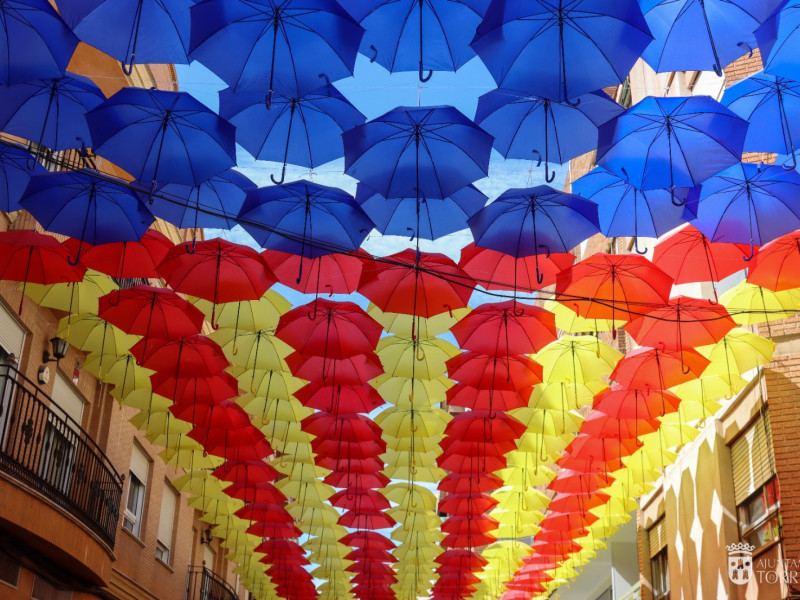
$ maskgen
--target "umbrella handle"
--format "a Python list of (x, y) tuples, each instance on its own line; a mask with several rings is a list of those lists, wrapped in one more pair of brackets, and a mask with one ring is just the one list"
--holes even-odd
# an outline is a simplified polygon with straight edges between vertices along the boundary
[(448, 310), (449, 316), (450, 318), (454, 318), (452, 307), (448, 304), (444, 303), (443, 306), (444, 307)]
[(33, 171), (38, 163), (38, 159), (40, 155), (40, 150), (37, 146), (36, 152), (32, 153), (26, 162), (26, 166), (29, 171)]
[(640, 249), (638, 245), (639, 240), (638, 236), (634, 238), (635, 242), (634, 247), (636, 253), (640, 255), (644, 255), (648, 252), (647, 248), (643, 249)]
[(74, 262), (71, 256), (67, 256), (67, 260), (70, 265), (75, 266), (79, 264), (82, 251), (83, 241), (81, 238), (79, 245), (77, 253)]
[(283, 184), (285, 180), (286, 170), (286, 163), (284, 162), (281, 173), (280, 179), (276, 179), (274, 174), (270, 174), (270, 178), (273, 184), (277, 185), (281, 185)]
[(684, 200), (679, 200), (675, 195), (675, 190), (674, 186), (670, 186), (671, 201), (674, 206), (678, 207), (685, 206), (686, 201)]
[(269, 90), (265, 97), (265, 103), (267, 110), (271, 110), (272, 104), (273, 89), (269, 89)]
[[(521, 317), (525, 316), (525, 310), (524, 308), (520, 309), (517, 308), (517, 303), (518, 302), (514, 301), (513, 315), (518, 318)], [(539, 281), (539, 283), (542, 283), (542, 281)], [(542, 279), (543, 281), (543, 276), (542, 275)]]
[(368, 57), (370, 62), (370, 63), (374, 63), (377, 59), (378, 55), (378, 50), (374, 45), (370, 45), (369, 48), (373, 53), (372, 57)]
[(419, 71), (418, 73), (419, 81), (423, 83), (428, 82), (432, 78), (433, 74), (433, 70), (428, 70), (427, 76), (426, 74), (425, 76), (422, 61), (419, 61)]
[(421, 361), (425, 360), (425, 352), (423, 348), (419, 345), (418, 345), (416, 350), (415, 351), (415, 358), (417, 361)]
[(718, 77), (722, 77), (723, 75), (723, 71), (721, 67), (720, 67), (718, 63), (715, 63), (712, 67), (713, 70)]
[(746, 42), (740, 42), (736, 44), (739, 47), (745, 49), (750, 52), (748, 58), (752, 58), (754, 50), (752, 46)]
[(793, 149), (791, 149), (791, 158), (787, 162), (782, 165), (785, 170), (790, 171), (796, 169), (797, 165), (797, 157)]
[(571, 100), (566, 97), (566, 81), (565, 83), (565, 98), (564, 102), (571, 107), (575, 108), (579, 106), (581, 104), (581, 100), (580, 98), (574, 99), (576, 100)]
[(755, 251), (753, 243), (751, 238), (750, 245), (750, 252), (749, 256), (743, 256), (743, 261), (747, 262), (751, 261), (754, 257)]
[(135, 61), (135, 54), (131, 52), (129, 62), (127, 61), (121, 63), (121, 68), (123, 72), (126, 76), (130, 76), (132, 74)]
[(537, 150), (533, 149), (532, 152), (536, 157), (537, 162), (536, 167), (538, 168), (542, 165), (543, 159), (541, 153)]
[(328, 90), (328, 94), (330, 97), (331, 87), (331, 83), (330, 79), (328, 75), (324, 73), (319, 73), (318, 76), (319, 78), (323, 79)]
[(416, 235), (415, 229), (411, 227), (407, 227), (406, 229), (411, 233), (411, 237), (410, 235), (409, 241), (413, 241), (415, 239)]

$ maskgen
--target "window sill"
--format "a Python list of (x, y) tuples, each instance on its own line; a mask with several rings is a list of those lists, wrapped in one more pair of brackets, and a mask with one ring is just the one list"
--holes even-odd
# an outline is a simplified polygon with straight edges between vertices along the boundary
[(174, 574), (174, 570), (169, 564), (165, 562), (160, 558), (156, 557), (156, 562), (166, 569), (171, 573), (169, 574)]
[(128, 536), (143, 548), (145, 548), (146, 544), (137, 536), (124, 527), (119, 528)]
[(772, 541), (754, 550), (752, 555), (753, 559), (755, 559), (772, 549), (781, 542), (781, 538)]

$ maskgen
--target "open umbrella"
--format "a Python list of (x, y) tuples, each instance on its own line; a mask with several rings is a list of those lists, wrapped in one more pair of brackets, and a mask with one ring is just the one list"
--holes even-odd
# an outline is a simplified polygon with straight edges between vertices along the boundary
[(138, 285), (124, 290), (112, 291), (101, 299), (98, 315), (128, 333), (145, 336), (145, 340), (151, 336), (165, 339), (191, 335), (200, 333), (204, 319), (203, 314), (186, 300), (168, 288), (158, 288), (145, 285)]
[(646, 49), (642, 57), (658, 73), (673, 71), (714, 71), (721, 77), (723, 68), (756, 46), (753, 33), (780, 0), (644, 0), (641, 5), (645, 18), (655, 39)]
[(480, 305), (450, 329), (462, 349), (501, 357), (520, 354), (531, 354), (540, 350), (547, 344), (556, 340), (555, 319), (553, 314), (539, 307), (508, 301)]
[[(22, 148), (14, 145), (0, 144), (0, 209), (4, 212), (14, 212), (22, 208), (19, 202), (22, 198), (32, 176), (44, 173), (44, 168), (36, 161), (34, 156)], [(33, 163), (33, 170), (29, 169)]]
[(236, 93), (229, 88), (220, 92), (220, 114), (237, 127), (236, 141), (257, 159), (283, 163), (280, 179), (270, 175), (274, 184), (279, 185), (284, 182), (287, 163), (312, 168), (342, 157), (344, 152), (341, 136), (342, 132), (365, 123), (365, 117), (333, 86), (327, 85), (299, 97), (274, 94), (270, 106), (262, 93)]
[(0, 11), (0, 46), (5, 49), (0, 62), (0, 85), (9, 86), (22, 82), (63, 76), (79, 41), (54, 8), (47, 0), (15, 0), (4, 3)]
[(117, 288), (116, 284), (104, 274), (88, 270), (81, 281), (50, 284), (46, 285), (34, 283), (23, 283), (18, 286), (21, 290), (25, 286), (25, 294), (37, 303), (38, 305), (72, 313), (98, 313), (98, 298), (111, 292)]
[(359, 44), (364, 31), (335, 0), (262, 0), (250, 1), (204, 0), (191, 7), (190, 59), (200, 61), (236, 92), (266, 92), (267, 107), (271, 106), (273, 91), (291, 97), (302, 96), (318, 88), (322, 82), (320, 78), (335, 81), (352, 75)]
[[(173, 244), (165, 235), (153, 229), (148, 229), (138, 241), (130, 241), (114, 242), (95, 245), (83, 243), (83, 252), (80, 259), (80, 263), (114, 278), (124, 279), (133, 278), (159, 278), (156, 268), (162, 261)], [(79, 241), (73, 240), (65, 240), (64, 245), (75, 254), (80, 245)]]
[(629, 352), (617, 365), (609, 377), (616, 382), (633, 389), (647, 389), (660, 390), (667, 389), (699, 377), (710, 362), (694, 350), (684, 350), (677, 352), (664, 351), (656, 348), (641, 347)]
[(151, 196), (159, 181), (195, 186), (209, 178), (235, 165), (234, 127), (187, 93), (130, 87), (126, 86), (86, 115), (94, 146), (93, 150), (123, 168), (141, 182), (147, 184), (151, 182)]
[(791, 232), (771, 241), (760, 248), (752, 262), (748, 265), (747, 281), (752, 284), (766, 288), (773, 291), (780, 291), (800, 287), (800, 232)]
[[(265, 261), (281, 284), (305, 294), (325, 295), (353, 293), (357, 290), (364, 265), (364, 261), (369, 255), (361, 252), (350, 254), (334, 253), (314, 258), (309, 258), (276, 250), (266, 250), (261, 253)], [(302, 274), (298, 283), (297, 279), (298, 273)]]
[(797, 51), (800, 40), (798, 34), (798, 25), (800, 21), (800, 3), (796, 0), (783, 0), (755, 31), (755, 35), (761, 54), (766, 73), (797, 80), (798, 71)]
[(187, 52), (190, 23), (189, 7), (193, 4), (188, 0), (66, 0), (59, 6), (62, 16), (81, 40), (120, 61), (126, 75), (131, 75), (134, 64), (161, 63), (188, 64)]
[(510, 89), (559, 101), (571, 100), (579, 96), (623, 81), (642, 52), (653, 39), (637, 3), (605, 0), (523, 0), (512, 2), (493, 0), (471, 44), (500, 88)]

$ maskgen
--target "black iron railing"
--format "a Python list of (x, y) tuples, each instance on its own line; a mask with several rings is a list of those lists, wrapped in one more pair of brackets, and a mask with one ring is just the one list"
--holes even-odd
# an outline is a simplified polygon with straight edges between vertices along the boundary
[(238, 600), (237, 594), (233, 587), (229, 584), (220, 576), (209, 569), (204, 565), (199, 566), (190, 566), (188, 572), (187, 583), (186, 600)]
[(0, 370), (0, 469), (46, 497), (79, 520), (113, 549), (115, 539), (123, 486), (123, 481), (101, 449), (84, 430), (34, 384), (10, 367), (2, 366)]

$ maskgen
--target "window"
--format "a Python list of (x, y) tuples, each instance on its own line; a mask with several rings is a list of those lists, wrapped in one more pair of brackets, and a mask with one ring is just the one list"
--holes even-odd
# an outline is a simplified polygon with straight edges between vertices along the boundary
[(669, 579), (668, 556), (665, 519), (663, 517), (648, 530), (648, 537), (650, 553), (651, 577), (654, 600), (668, 600), (670, 596), (670, 584)]
[(171, 546), (173, 537), (174, 523), (177, 500), (175, 492), (165, 483), (162, 495), (156, 552), (156, 557), (166, 564), (169, 564)]
[(773, 478), (754, 494), (738, 507), (738, 515), (740, 538), (757, 549), (780, 539), (779, 491), (776, 478)]
[(52, 394), (53, 402), (50, 407), (54, 414), (59, 416), (50, 418), (45, 426), (44, 437), (39, 467), (41, 477), (64, 494), (69, 494), (72, 483), (77, 441), (84, 408), (84, 401), (74, 389), (71, 383), (58, 372), (54, 380)]
[(20, 563), (15, 559), (0, 552), (0, 583), (3, 583), (12, 587), (17, 587), (20, 573)]
[(123, 517), (123, 527), (137, 537), (141, 537), (141, 525), (143, 520), (144, 504), (149, 468), (149, 461), (144, 452), (134, 445), (132, 450), (127, 499)]

